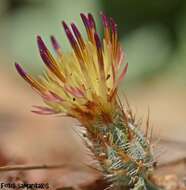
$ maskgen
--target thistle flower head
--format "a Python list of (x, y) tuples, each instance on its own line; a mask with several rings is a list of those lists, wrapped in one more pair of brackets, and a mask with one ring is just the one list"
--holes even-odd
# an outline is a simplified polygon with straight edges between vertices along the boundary
[(123, 66), (123, 62), (124, 54), (118, 41), (117, 26), (112, 18), (108, 18), (103, 14), (101, 15), (104, 29), (104, 36), (102, 40), (96, 30), (96, 25), (93, 17), (90, 13), (89, 15), (81, 14), (82, 21), (84, 23), (88, 38), (87, 40), (84, 39), (75, 24), (73, 22), (69, 27), (63, 20), (62, 24), (68, 39), (72, 48), (72, 51), (68, 53), (64, 53), (56, 39), (52, 35), (51, 39), (52, 45), (57, 55), (55, 59), (40, 36), (37, 37), (37, 42), (41, 58), (46, 66), (45, 74), (38, 80), (34, 79), (22, 69), (20, 65), (16, 63), (16, 68), (20, 75), (40, 94), (47, 106), (48, 107), (43, 107), (37, 106), (34, 112), (42, 114), (51, 114), (62, 113), (76, 118), (85, 124), (95, 120), (99, 116), (103, 121), (108, 122), (112, 121), (112, 113), (117, 105), (116, 97), (118, 85), (125, 75), (127, 70), (127, 64)]
[(126, 75), (128, 64), (123, 63), (124, 54), (118, 41), (117, 26), (112, 18), (108, 18), (102, 13), (102, 21), (104, 29), (104, 36), (102, 40), (96, 31), (96, 25), (92, 15), (80, 14), (87, 33), (88, 39), (84, 40), (76, 25), (73, 22), (69, 27), (63, 20), (62, 24), (73, 51), (69, 53), (64, 53), (56, 39), (52, 35), (51, 39), (52, 45), (56, 53), (56, 59), (51, 53), (39, 35), (37, 41), (41, 58), (46, 66), (46, 68), (43, 76), (36, 80), (26, 73), (19, 64), (15, 64), (17, 71), (33, 88), (43, 99), (47, 105), (46, 107), (34, 106), (38, 109), (32, 112), (43, 114), (63, 114), (77, 118), (87, 130), (83, 137), (87, 146), (93, 153), (96, 159), (100, 164), (104, 175), (111, 185), (111, 189), (123, 189), (123, 187), (134, 187), (134, 189), (146, 189), (146, 181), (153, 166), (154, 161), (151, 152), (151, 146), (148, 138), (148, 134), (144, 135), (138, 126), (132, 113), (123, 109), (117, 96), (118, 85)]

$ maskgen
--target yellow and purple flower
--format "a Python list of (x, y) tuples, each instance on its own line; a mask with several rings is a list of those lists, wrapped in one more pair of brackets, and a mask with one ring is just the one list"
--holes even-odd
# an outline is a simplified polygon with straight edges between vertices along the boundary
[[(80, 14), (86, 29), (88, 40), (84, 40), (76, 25), (73, 22), (70, 27), (63, 21), (62, 23), (68, 39), (72, 47), (73, 51), (69, 53), (64, 53), (56, 39), (52, 35), (51, 41), (57, 57), (54, 58), (39, 35), (37, 41), (41, 58), (46, 65), (46, 69), (42, 77), (36, 80), (26, 73), (19, 64), (15, 64), (17, 71), (33, 88), (43, 99), (48, 107), (36, 106), (33, 112), (41, 114), (62, 114), (73, 117), (79, 120), (82, 125), (87, 129), (83, 139), (88, 147), (94, 154), (102, 169), (103, 174), (114, 189), (124, 189), (124, 187), (134, 187), (131, 189), (146, 189), (146, 184), (149, 179), (149, 175), (153, 167), (154, 160), (151, 151), (151, 145), (147, 134), (145, 136), (136, 123), (135, 119), (130, 109), (126, 110), (127, 106), (123, 108), (117, 96), (118, 85), (122, 80), (127, 72), (128, 64), (123, 63), (124, 53), (118, 41), (117, 26), (112, 18), (108, 18), (102, 13), (102, 21), (104, 28), (104, 36), (102, 41), (96, 31), (96, 24), (91, 14)], [(147, 121), (147, 132), (149, 127)]]
[(88, 40), (84, 40), (76, 25), (72, 22), (70, 28), (63, 20), (62, 24), (68, 39), (72, 47), (73, 51), (68, 53), (64, 53), (56, 39), (52, 35), (51, 41), (58, 58), (54, 58), (40, 36), (37, 36), (37, 41), (40, 55), (47, 68), (43, 76), (37, 80), (33, 79), (29, 74), (27, 74), (19, 64), (15, 64), (17, 70), (22, 77), (40, 94), (47, 106), (47, 107), (36, 106), (37, 110), (33, 111), (33, 112), (41, 114), (57, 114), (62, 113), (76, 118), (83, 123), (89, 122), (95, 119), (99, 115), (107, 122), (112, 120), (112, 112), (116, 105), (117, 104), (116, 99), (117, 90), (119, 82), (124, 78), (127, 70), (128, 64), (126, 64), (119, 75), (120, 69), (123, 65), (124, 53), (118, 41), (117, 25), (112, 18), (108, 18), (103, 14), (101, 15), (104, 28), (104, 38), (101, 40), (96, 30), (96, 25), (93, 16), (90, 14), (86, 15), (81, 13), (81, 17), (86, 29)]

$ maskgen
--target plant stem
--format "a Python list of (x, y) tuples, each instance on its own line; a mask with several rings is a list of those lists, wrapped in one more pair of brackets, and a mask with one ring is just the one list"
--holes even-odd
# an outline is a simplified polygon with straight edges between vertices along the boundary
[(59, 164), (51, 165), (43, 164), (41, 165), (12, 165), (0, 167), (0, 172), (13, 171), (17, 171), (32, 170), (39, 170), (43, 169), (41, 170), (56, 169), (60, 169), (65, 167), (67, 165), (63, 164)]

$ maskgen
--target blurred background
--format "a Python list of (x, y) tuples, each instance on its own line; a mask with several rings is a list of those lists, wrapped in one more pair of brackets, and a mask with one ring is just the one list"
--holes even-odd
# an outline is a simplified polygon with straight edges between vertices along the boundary
[[(0, 123), (2, 151), (6, 152), (7, 156), (13, 159), (24, 159), (31, 163), (56, 162), (56, 156), (59, 162), (63, 160), (74, 163), (74, 159), (81, 160), (84, 153), (81, 142), (72, 128), (76, 122), (65, 118), (47, 117), (32, 114), (30, 111), (32, 105), (41, 105), (41, 100), (17, 74), (14, 67), (14, 61), (19, 62), (29, 71), (35, 75), (40, 74), (43, 66), (37, 50), (36, 41), (36, 35), (41, 35), (51, 48), (48, 37), (53, 33), (61, 42), (62, 47), (65, 51), (69, 51), (69, 45), (60, 23), (62, 19), (68, 22), (74, 21), (84, 31), (79, 14), (82, 12), (90, 12), (95, 16), (98, 27), (102, 32), (101, 20), (99, 16), (100, 10), (115, 19), (118, 25), (119, 34), (121, 43), (125, 50), (126, 54), (126, 60), (129, 64), (128, 74), (122, 86), (121, 94), (125, 93), (138, 117), (146, 120), (148, 107), (150, 108), (150, 116), (151, 122), (154, 127), (154, 136), (160, 138), (165, 142), (175, 142), (174, 157), (181, 157), (186, 155), (186, 54), (186, 1), (182, 0), (140, 0), (91, 0), (57, 0), (53, 1), (49, 0), (0, 0), (0, 83), (1, 87), (0, 100)], [(169, 147), (165, 146), (166, 155), (170, 155), (170, 147), (174, 148), (174, 143)], [(71, 158), (75, 150), (75, 157)]]

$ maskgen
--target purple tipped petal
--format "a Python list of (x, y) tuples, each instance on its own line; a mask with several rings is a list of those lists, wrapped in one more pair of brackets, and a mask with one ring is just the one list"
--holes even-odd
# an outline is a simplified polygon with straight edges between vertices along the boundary
[(112, 17), (111, 19), (110, 17), (110, 23), (112, 32), (115, 33), (117, 32), (117, 25)]
[(105, 78), (104, 69), (104, 65), (102, 51), (102, 46), (101, 41), (97, 33), (95, 33), (94, 36), (95, 41), (97, 49), (97, 53), (98, 59), (100, 70), (101, 76), (104, 81)]
[(81, 34), (78, 29), (74, 23), (73, 24), (72, 22), (71, 27), (75, 35), (77, 40), (78, 40), (79, 44), (82, 49), (85, 47), (85, 44), (81, 35)]
[(58, 113), (57, 111), (56, 111), (51, 108), (46, 107), (42, 106), (32, 106), (38, 110), (32, 110), (31, 112), (42, 115), (50, 115)]
[(52, 45), (55, 50), (59, 50), (60, 49), (60, 45), (59, 44), (54, 36), (51, 36), (51, 41)]
[(49, 59), (47, 53), (43, 51), (40, 51), (40, 55), (44, 63), (45, 63), (49, 68), (51, 64), (52, 64)]
[(93, 17), (92, 14), (89, 13), (88, 15), (88, 19), (91, 27), (95, 29), (96, 29), (96, 25)]
[(102, 19), (102, 21), (104, 25), (104, 27), (108, 28), (109, 26), (109, 22), (107, 16), (105, 14), (101, 13)]
[(81, 13), (80, 15), (84, 24), (87, 29), (91, 28), (90, 27), (90, 25), (89, 21), (85, 15), (86, 14)]
[(46, 51), (47, 49), (47, 48), (44, 42), (40, 36), (37, 36), (37, 40), (38, 46), (40, 51)]
[(85, 26), (88, 37), (91, 42), (94, 43), (94, 36), (93, 35), (95, 28), (93, 25), (95, 24), (93, 20), (93, 17), (89, 15), (88, 17), (84, 14), (82, 13), (80, 14), (83, 22)]
[(59, 96), (55, 93), (51, 91), (50, 92), (50, 93), (53, 97), (53, 101), (58, 102), (63, 102), (65, 100), (63, 98)]
[(40, 92), (45, 91), (45, 90), (42, 85), (41, 85), (35, 80), (30, 77), (23, 69), (19, 64), (15, 63), (15, 65), (17, 72), (21, 75), (19, 76), (23, 77), (23, 79), (27, 81), (36, 91), (40, 93)]
[(17, 63), (15, 63), (15, 66), (18, 73), (24, 78), (28, 75), (27, 74), (21, 66)]
[(99, 37), (97, 33), (96, 34), (95, 32), (94, 37), (96, 44), (97, 48), (100, 49), (102, 47), (100, 38)]
[(50, 66), (51, 63), (49, 59), (48, 58), (48, 50), (44, 42), (40, 36), (37, 36), (37, 42), (40, 54), (41, 57), (43, 61), (46, 65)]
[(62, 24), (64, 28), (64, 30), (69, 30), (69, 29), (65, 21), (62, 21)]
[(76, 41), (72, 33), (66, 23), (63, 21), (62, 23), (66, 34), (72, 46), (74, 46), (76, 43)]
[(33, 107), (38, 109), (47, 111), (51, 111), (51, 108), (46, 107), (42, 106), (33, 105)]
[(43, 61), (46, 65), (58, 78), (64, 82), (65, 81), (64, 77), (61, 73), (61, 72), (58, 71), (58, 69), (56, 61), (53, 57), (50, 52), (47, 48), (40, 36), (37, 36), (37, 41), (40, 54), (41, 57)]
[(78, 29), (74, 23), (72, 23), (71, 26), (72, 29), (76, 37), (76, 38), (80, 38), (81, 35)]

